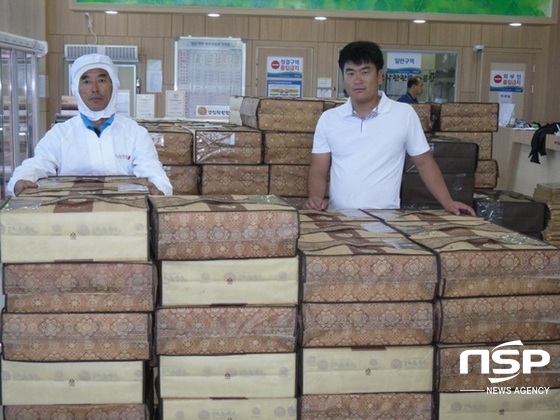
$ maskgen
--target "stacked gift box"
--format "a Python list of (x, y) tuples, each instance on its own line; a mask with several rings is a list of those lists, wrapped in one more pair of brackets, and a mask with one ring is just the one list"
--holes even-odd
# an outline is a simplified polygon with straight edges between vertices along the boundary
[(258, 413), (261, 418), (297, 418), (296, 381), (296, 340), (298, 303), (298, 259), (296, 255), (299, 222), (297, 209), (275, 196), (233, 196), (186, 196), (150, 197), (152, 205), (153, 246), (160, 269), (160, 287), (155, 326), (158, 380), (157, 384), (160, 418), (203, 418), (208, 413), (227, 413), (234, 418), (251, 418)]
[(413, 409), (418, 418), (431, 418), (433, 410), (432, 383), (434, 355), (434, 307), (432, 302), (437, 286), (437, 260), (434, 254), (409, 240), (405, 236), (363, 212), (318, 212), (303, 209), (301, 213), (301, 235), (298, 246), (301, 257), (302, 313), (300, 344), (300, 378), (301, 418), (311, 419), (372, 418), (404, 418)]
[[(557, 354), (560, 334), (557, 309), (560, 304), (560, 249), (546, 243), (476, 217), (450, 215), (443, 211), (396, 211), (372, 212), (389, 225), (405, 234), (412, 240), (436, 253), (440, 264), (440, 280), (435, 307), (438, 333), (435, 341), (438, 361), (435, 371), (437, 380), (436, 395), (440, 418), (469, 418), (475, 414), (479, 416), (498, 415), (528, 416), (538, 414), (544, 417), (558, 415), (555, 402), (560, 394), (560, 383), (558, 379), (558, 361), (547, 362), (540, 353), (533, 362), (540, 368), (538, 374), (516, 376), (524, 362), (522, 358), (523, 350), (543, 351), (549, 355)], [(503, 349), (508, 356), (515, 356), (513, 363), (493, 356), (491, 365), (489, 355), (498, 349)], [(541, 387), (542, 394), (537, 400), (523, 391), (528, 387)], [(522, 395), (513, 404), (511, 398), (518, 390)], [(494, 395), (500, 392), (498, 387), (504, 387), (504, 395)], [(469, 359), (463, 352), (472, 353)], [(512, 369), (499, 369), (505, 365)], [(523, 374), (529, 373), (524, 366)]]
[(545, 240), (553, 245), (560, 246), (560, 182), (549, 182), (547, 183), (538, 183), (535, 188), (533, 194), (533, 198), (541, 202), (546, 204), (549, 210), (550, 218), (548, 223), (542, 233)]
[(0, 212), (3, 282), (6, 299), (2, 320), (2, 400), (6, 418), (66, 416), (130, 416), (149, 419), (152, 410), (151, 393), (152, 323), (155, 294), (155, 268), (149, 256), (147, 199), (145, 194), (116, 195), (107, 185), (98, 189), (112, 193), (105, 196), (85, 195), (65, 195), (57, 188), (43, 196), (37, 194), (7, 199)]

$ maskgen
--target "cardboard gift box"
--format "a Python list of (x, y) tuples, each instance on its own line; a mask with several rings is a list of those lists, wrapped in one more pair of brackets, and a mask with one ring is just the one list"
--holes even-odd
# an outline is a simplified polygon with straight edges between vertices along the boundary
[(298, 301), (299, 285), (299, 257), (272, 258), (206, 260), (178, 261), (161, 261), (161, 279), (160, 283), (161, 291), (161, 307), (231, 304), (262, 305), (296, 305)]
[(281, 353), (294, 352), (296, 344), (296, 319), (297, 311), (296, 307), (260, 306), (256, 307), (246, 306), (213, 306), (205, 307), (162, 308), (156, 311), (156, 354), (161, 355), (193, 355), (216, 354), (251, 353)]
[(191, 165), (193, 162), (193, 134), (187, 129), (176, 124), (160, 124), (158, 125), (147, 125), (147, 128), (156, 148), (160, 162), (164, 165)]
[(241, 106), (240, 112), (243, 125), (266, 131), (287, 131), (313, 133), (318, 120), (323, 111), (324, 107), (323, 101), (313, 98), (256, 97), (244, 96)]
[(485, 160), (492, 159), (493, 143), (493, 131), (465, 132), (458, 132), (448, 131), (446, 132), (434, 132), (433, 135), (437, 137), (443, 136), (448, 137), (456, 138), (464, 141), (476, 143), (478, 146), (478, 160)]
[(162, 399), (160, 406), (160, 420), (189, 419), (198, 419), (213, 418), (207, 416), (223, 416), (229, 420), (243, 420), (247, 419), (264, 420), (268, 420), (281, 419), (279, 420), (297, 419), (297, 398), (252, 398), (248, 399)]
[[(560, 342), (525, 343), (518, 341), (511, 341), (498, 346), (472, 345), (441, 345), (436, 349), (437, 355), (437, 366), (436, 370), (437, 384), (436, 389), (440, 392), (458, 392), (466, 390), (475, 390), (486, 391), (487, 387), (504, 386), (512, 388), (518, 387), (535, 386), (554, 388), (559, 386), (560, 359), (556, 356), (560, 355)], [(531, 352), (531, 362), (535, 364), (530, 367), (530, 373), (521, 371), (524, 364), (525, 351)], [(461, 373), (460, 366), (462, 358), (466, 361), (468, 369), (467, 373)], [(548, 353), (549, 359), (547, 364), (545, 353)], [(505, 368), (510, 373), (500, 373)], [(495, 351), (502, 352), (494, 355)], [(516, 375), (517, 371), (523, 374)], [(546, 364), (539, 366), (541, 362)]]
[(296, 353), (265, 353), (255, 354), (209, 356), (160, 356), (158, 360), (159, 372), (159, 399), (192, 398), (294, 398), (296, 393)]
[(200, 194), (200, 188), (199, 188), (201, 172), (201, 167), (197, 165), (192, 165), (188, 166), (164, 166), (163, 168), (173, 188), (173, 195), (196, 195)]
[(301, 407), (300, 418), (308, 420), (329, 420), (378, 418), (401, 419), (409, 418), (430, 420), (433, 418), (434, 404), (431, 393), (368, 393), (366, 394), (343, 394), (321, 395), (302, 395), (301, 400)]
[(302, 395), (331, 394), (397, 393), (432, 392), (433, 384), (434, 351), (432, 346), (399, 346), (395, 347), (364, 348), (360, 349), (346, 348), (304, 348), (301, 355), (302, 371), (301, 375), (302, 385)]
[(532, 393), (530, 388), (529, 392), (514, 394), (515, 389), (511, 389), (511, 394), (491, 394), (483, 392), (440, 393), (437, 397), (439, 402), (438, 407), (438, 414), (440, 419), (469, 420), (476, 418), (495, 420), (506, 418), (517, 419), (548, 420), (557, 420), (560, 414), (560, 388), (550, 389), (545, 393)]
[(156, 278), (155, 267), (152, 263), (79, 263), (33, 263), (3, 264), (3, 284), (6, 297), (6, 310), (13, 313), (20, 312), (147, 312), (154, 311)]
[(448, 298), (439, 299), (436, 305), (436, 316), (438, 324), (438, 335), (437, 342), (444, 344), (463, 344), (498, 343), (519, 340), (530, 342), (549, 341), (560, 340), (560, 330), (558, 320), (558, 307), (560, 307), (560, 295), (537, 295), (531, 296), (522, 295), (502, 297)]
[(493, 132), (498, 131), (499, 103), (458, 102), (440, 103), (438, 111), (436, 131), (469, 132), (475, 132), (486, 131)]
[(1, 366), (2, 402), (4, 406), (29, 405), (91, 404), (145, 404), (147, 369), (144, 362), (138, 361), (65, 362), (24, 362), (1, 360)]
[(134, 360), (150, 360), (152, 353), (152, 313), (83, 313), (65, 314), (46, 313), (36, 314), (12, 313), (3, 312), (2, 317), (2, 347), (4, 359), (14, 361), (36, 361), (40, 362)]
[(193, 125), (190, 129), (193, 134), (194, 153), (193, 158), (194, 163), (201, 164), (259, 164), (263, 162), (263, 141), (261, 131), (247, 127), (242, 127), (234, 125), (209, 126), (197, 126)]
[[(435, 296), (438, 279), (438, 268), (435, 254), (409, 240), (405, 236), (373, 218), (369, 218), (369, 222), (301, 222), (301, 235), (297, 245), (301, 258), (302, 298), (304, 302), (348, 302), (430, 300)], [(309, 217), (309, 213), (303, 213), (303, 217)]]
[(306, 347), (340, 347), (363, 346), (416, 345), (425, 345), (431, 343), (434, 338), (434, 311), (432, 302), (373, 302), (369, 303), (302, 303), (302, 335), (301, 346)]
[(38, 197), (30, 199), (17, 197), (8, 199), (0, 210), (0, 218), (2, 257), (3, 263), (34, 262), (91, 261), (149, 261), (148, 224), (148, 210), (146, 196), (107, 197), (93, 196), (85, 196), (78, 198), (66, 197), (54, 198)]
[(159, 260), (184, 260), (279, 257), (292, 257), (296, 255), (296, 247), (299, 234), (299, 222), (297, 210), (279, 197), (262, 195), (248, 196), (233, 195), (216, 197), (206, 196), (149, 196), (153, 207), (152, 211), (153, 247)]
[(270, 170), (269, 193), (282, 196), (299, 197), (307, 197), (307, 189), (309, 165), (270, 165)]
[(20, 405), (4, 406), (4, 419), (71, 419), (82, 420), (95, 418), (106, 419), (123, 419), (150, 420), (152, 418), (152, 412), (147, 404), (46, 404), (41, 405)]
[(313, 133), (282, 132), (274, 131), (267, 131), (263, 133), (264, 139), (264, 163), (271, 164), (281, 164), (308, 165), (310, 164), (313, 139)]
[(269, 165), (228, 165), (206, 164), (202, 165), (201, 184), (200, 188), (203, 195), (263, 195), (268, 194), (269, 184)]

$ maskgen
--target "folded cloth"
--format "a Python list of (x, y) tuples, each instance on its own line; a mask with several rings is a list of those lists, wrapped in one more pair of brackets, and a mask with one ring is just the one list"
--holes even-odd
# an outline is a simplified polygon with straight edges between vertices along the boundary
[(531, 143), (531, 150), (529, 156), (531, 162), (540, 164), (539, 156), (546, 156), (546, 135), (555, 133), (559, 131), (560, 123), (552, 123), (539, 127), (541, 128), (537, 129), (533, 135)]

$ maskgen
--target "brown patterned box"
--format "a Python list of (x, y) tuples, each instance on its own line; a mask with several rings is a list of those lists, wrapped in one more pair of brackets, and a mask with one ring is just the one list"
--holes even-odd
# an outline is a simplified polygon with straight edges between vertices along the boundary
[(173, 188), (173, 195), (199, 195), (199, 187), (201, 172), (201, 167), (197, 165), (191, 165), (189, 166), (165, 166), (163, 167), (168, 177)]
[(423, 345), (430, 344), (434, 337), (434, 315), (433, 304), (429, 302), (373, 302), (369, 303), (303, 303), (301, 309), (303, 318), (302, 329), (302, 347), (342, 347), (365, 346), (408, 345)]
[(528, 392), (514, 394), (514, 388), (510, 394), (503, 394), (499, 395), (483, 392), (438, 393), (438, 413), (440, 419), (472, 420), (473, 418), (484, 419), (496, 419), (507, 418), (512, 419), (557, 420), (560, 413), (559, 405), (560, 401), (560, 389), (549, 389), (547, 393), (532, 394)]
[(476, 132), (485, 131), (494, 132), (498, 130), (499, 103), (451, 102), (448, 103), (443, 103), (439, 106), (438, 127), (435, 128), (439, 131), (466, 132)]
[(304, 222), (300, 224), (302, 231), (298, 244), (298, 249), (301, 255), (303, 294), (303, 301), (308, 302), (396, 301), (411, 300), (431, 300), (435, 295), (438, 278), (437, 258), (434, 254), (407, 239), (404, 235), (371, 218), (369, 222), (356, 223), (344, 222)]
[(6, 406), (35, 405), (98, 404), (145, 404), (146, 387), (148, 372), (144, 361), (56, 362), (22, 362), (1, 360), (2, 402)]
[(201, 399), (162, 399), (160, 406), (160, 419), (211, 419), (214, 412), (216, 416), (227, 415), (227, 420), (259, 419), (266, 420), (273, 420), (277, 419), (284, 420), (297, 419), (297, 398), (261, 398), (233, 399), (229, 398), (207, 399), (199, 398)]
[(160, 306), (165, 307), (236, 304), (263, 305), (280, 305), (289, 306), (298, 304), (299, 282), (299, 257), (271, 258), (176, 261), (161, 261), (160, 275), (161, 299)]
[(194, 163), (201, 164), (260, 164), (263, 160), (263, 144), (262, 133), (258, 130), (247, 127), (242, 127), (234, 125), (229, 125), (215, 126), (209, 127), (199, 127), (193, 126), (190, 129), (193, 134), (194, 154)]
[(203, 196), (149, 196), (153, 207), (152, 211), (153, 247), (159, 260), (183, 260), (274, 257), (292, 257), (296, 255), (296, 247), (299, 234), (299, 216), (297, 210), (279, 197), (273, 196), (242, 196), (236, 195), (219, 197)]
[(489, 131), (471, 132), (458, 132), (448, 131), (446, 132), (434, 132), (433, 135), (437, 137), (441, 136), (446, 137), (450, 137), (457, 138), (461, 140), (476, 143), (478, 146), (478, 160), (485, 160), (492, 159), (493, 143), (493, 132)]
[(282, 196), (299, 197), (307, 197), (307, 186), (309, 166), (307, 165), (270, 165), (270, 170), (269, 193)]
[(296, 343), (296, 307), (260, 306), (256, 307), (244, 306), (214, 306), (206, 307), (163, 308), (156, 310), (156, 354), (161, 355), (193, 355), (247, 353), (271, 353), (294, 352)]
[(263, 353), (257, 354), (186, 356), (162, 356), (158, 357), (159, 383), (159, 399), (194, 398), (248, 398), (294, 398), (296, 394), (296, 353)]
[(500, 343), (514, 340), (531, 341), (547, 341), (560, 340), (560, 325), (558, 321), (558, 309), (560, 305), (560, 295), (538, 295), (528, 296), (487, 297), (440, 299), (436, 305), (436, 314), (438, 325), (438, 337), (437, 342), (444, 344), (459, 344)]
[(0, 211), (0, 219), (2, 258), (3, 263), (31, 262), (76, 261), (149, 261), (147, 196), (123, 196), (115, 197), (85, 196), (80, 198), (68, 197), (49, 198), (45, 197), (27, 198), (13, 197), (6, 201)]
[[(459, 392), (465, 390), (481, 390), (486, 391), (487, 387), (504, 386), (512, 388), (519, 387), (534, 386), (555, 388), (560, 386), (560, 378), (558, 374), (560, 370), (560, 359), (556, 356), (560, 355), (560, 343), (525, 343), (512, 341), (509, 345), (501, 342), (499, 350), (494, 346), (461, 345), (451, 346), (440, 346), (436, 349), (437, 355), (437, 365), (436, 369), (437, 383), (437, 391), (442, 392)], [(550, 361), (544, 366), (532, 366), (530, 374), (525, 373), (517, 375), (513, 363), (517, 361), (520, 371), (523, 364), (523, 351), (546, 351), (550, 357)], [(460, 369), (461, 352), (468, 361), (468, 372), (461, 374)], [(495, 350), (504, 351), (502, 364), (498, 364), (494, 359), (493, 354)], [(533, 353), (530, 358), (536, 363), (541, 360), (541, 354)], [(483, 363), (482, 351), (488, 356), (488, 365)], [(496, 373), (505, 368), (514, 370), (506, 374)], [(491, 382), (495, 379), (503, 379), (499, 382)], [(473, 352), (470, 356), (468, 352)], [(487, 373), (483, 372), (488, 369)]]
[(303, 348), (301, 355), (301, 365), (302, 395), (316, 395), (327, 394), (331, 395), (377, 393), (388, 393), (397, 392), (402, 393), (433, 392), (434, 348), (430, 346), (407, 346), (364, 348)]
[(308, 209), (303, 209), (299, 211), (301, 223), (308, 222), (333, 222), (337, 223), (348, 222), (352, 223), (371, 222), (377, 219), (372, 219), (371, 215), (359, 209), (331, 210), (319, 211)]
[(434, 403), (431, 393), (369, 393), (367, 394), (344, 394), (322, 395), (305, 395), (301, 397), (301, 411), (300, 418), (308, 420), (315, 420), (367, 419), (374, 418), (401, 419), (412, 418), (419, 420), (429, 420), (433, 419)]
[(410, 104), (414, 109), (420, 119), (422, 126), (424, 132), (427, 133), (431, 132), (433, 128), (434, 118), (434, 105), (430, 103), (412, 103)]
[(165, 124), (149, 126), (147, 128), (153, 140), (157, 150), (160, 162), (164, 165), (191, 165), (193, 162), (193, 134), (187, 129), (177, 125)]
[(69, 419), (82, 420), (98, 418), (101, 419), (122, 419), (149, 420), (153, 417), (150, 408), (145, 404), (52, 404), (50, 405), (22, 405), (4, 406), (4, 419)]
[(313, 139), (313, 133), (281, 132), (276, 132), (268, 131), (264, 133), (264, 163), (271, 164), (283, 164), (306, 165), (310, 164)]
[(259, 195), (268, 194), (269, 173), (269, 169), (268, 165), (219, 165), (207, 164), (202, 167), (201, 186), (201, 194), (206, 195), (226, 194), (249, 195), (254, 194)]
[(481, 188), (492, 189), (496, 188), (499, 174), (498, 162), (495, 160), (482, 160), (478, 162), (477, 169), (475, 173), (475, 188)]
[(42, 312), (46, 313), (61, 312), (149, 312), (154, 310), (156, 277), (154, 264), (150, 263), (41, 263), (28, 264), (3, 264), (3, 284), (6, 297), (6, 311), (11, 312)]
[(247, 96), (243, 98), (240, 112), (243, 125), (263, 130), (274, 131), (288, 131), (313, 133), (318, 120), (323, 111), (324, 103), (320, 100), (314, 99), (251, 97)]
[(4, 360), (21, 361), (99, 361), (122, 360), (149, 360), (151, 356), (152, 338), (152, 313), (82, 313), (66, 314), (44, 313), (38, 314), (2, 313), (2, 345)]

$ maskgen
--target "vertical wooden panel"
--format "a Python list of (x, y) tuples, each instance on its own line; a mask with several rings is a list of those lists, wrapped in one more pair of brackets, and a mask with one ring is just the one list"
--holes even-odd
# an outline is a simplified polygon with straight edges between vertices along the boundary
[(280, 40), (282, 36), (282, 23), (284, 21), (280, 18), (275, 18), (261, 17), (260, 20), (260, 30), (258, 40), (264, 41), (273, 40)]
[(205, 17), (206, 23), (206, 36), (219, 37), (224, 37), (247, 38), (249, 33), (248, 26), (248, 17), (242, 16), (223, 16), (218, 18)]
[[(408, 23), (408, 40), (403, 44), (414, 45), (430, 45), (430, 35), (431, 31), (430, 29), (432, 24), (428, 23), (420, 24)], [(402, 44), (400, 36), (399, 32), (399, 43)], [(400, 25), (399, 28), (400, 28), (404, 25)]]
[(398, 26), (397, 22), (391, 21), (388, 22), (375, 20), (371, 21), (367, 20), (356, 21), (356, 39), (368, 40), (376, 42), (383, 48), (384, 45), (395, 44), (398, 42)]
[(542, 27), (536, 27), (525, 25), (521, 27), (516, 27), (504, 26), (503, 31), (503, 47), (519, 49), (524, 48), (533, 48), (536, 46), (542, 46), (544, 43), (543, 35), (545, 32)]
[(128, 36), (128, 30), (129, 20), (134, 20), (136, 15), (132, 15), (121, 13), (114, 15), (105, 15), (105, 34), (109, 36)]
[(448, 46), (461, 46), (470, 45), (470, 25), (458, 23), (432, 23), (430, 26), (430, 41), (431, 45)]
[(171, 37), (171, 15), (167, 14), (135, 14), (133, 19), (129, 19), (128, 30), (128, 36), (147, 37)]
[(310, 17), (309, 18), (283, 19), (282, 24), (282, 34), (281, 39), (284, 41), (309, 41), (313, 42), (322, 41), (324, 38), (324, 22), (317, 21)]
[(354, 21), (350, 20), (336, 20), (335, 25), (335, 38), (333, 42), (341, 43), (342, 42), (347, 43), (356, 40), (356, 26)]
[(201, 18), (200, 16), (190, 15), (183, 15), (183, 33), (179, 34), (180, 35), (175, 34), (175, 37), (180, 36), (206, 36), (206, 20)]
[(473, 45), (481, 44), (491, 48), (494, 47), (501, 47), (503, 43), (503, 25), (477, 25), (473, 27), (473, 33), (479, 34), (479, 38), (475, 39), (471, 38), (472, 44)]

